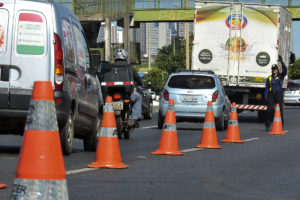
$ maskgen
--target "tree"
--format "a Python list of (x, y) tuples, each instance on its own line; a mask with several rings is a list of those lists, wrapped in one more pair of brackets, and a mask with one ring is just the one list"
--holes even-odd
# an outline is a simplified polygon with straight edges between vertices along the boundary
[(150, 82), (153, 86), (155, 91), (160, 91), (163, 87), (165, 83), (167, 78), (168, 78), (168, 75), (160, 69), (158, 68), (153, 68), (146, 74), (145, 75), (143, 79), (144, 79), (145, 83), (149, 83)]
[(300, 79), (300, 58), (296, 59), (292, 67), (291, 65), (288, 70), (288, 73), (289, 79)]
[(165, 46), (160, 49), (156, 58), (155, 61), (156, 66), (163, 71), (167, 72), (169, 74), (179, 69), (185, 69), (185, 54), (184, 41), (182, 37), (176, 36), (171, 45)]

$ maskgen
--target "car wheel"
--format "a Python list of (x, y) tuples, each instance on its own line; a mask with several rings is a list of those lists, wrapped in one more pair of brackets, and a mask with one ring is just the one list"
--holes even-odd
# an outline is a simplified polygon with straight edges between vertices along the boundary
[(216, 125), (216, 129), (219, 131), (224, 131), (225, 129), (225, 114), (224, 110), (223, 110), (219, 118), (217, 118), (215, 123)]
[(74, 132), (74, 120), (73, 113), (74, 112), (70, 111), (65, 126), (61, 132), (60, 136), (62, 151), (64, 155), (70, 155), (72, 151), (72, 147)]
[(158, 112), (158, 128), (161, 129), (162, 129), (164, 122), (164, 117), (160, 114), (162, 113)]
[(100, 133), (101, 119), (102, 119), (100, 114), (100, 116), (98, 115), (95, 121), (95, 124), (93, 129), (91, 133), (91, 135), (89, 135), (89, 137), (84, 138), (84, 151), (96, 151), (97, 146), (98, 142), (98, 138), (100, 137)]
[(122, 139), (122, 125), (123, 121), (121, 116), (117, 116), (119, 117), (116, 117), (116, 124), (117, 128), (116, 126), (117, 130), (118, 138), (121, 139)]

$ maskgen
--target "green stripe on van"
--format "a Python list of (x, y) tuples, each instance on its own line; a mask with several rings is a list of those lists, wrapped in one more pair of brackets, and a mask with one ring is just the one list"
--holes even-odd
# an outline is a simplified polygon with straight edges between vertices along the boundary
[(42, 55), (44, 52), (44, 46), (38, 46), (22, 45), (17, 45), (17, 52), (20, 54), (25, 54), (38, 55)]

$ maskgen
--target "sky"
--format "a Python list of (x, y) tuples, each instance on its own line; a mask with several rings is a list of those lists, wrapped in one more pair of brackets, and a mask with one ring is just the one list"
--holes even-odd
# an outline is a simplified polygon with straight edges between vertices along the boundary
[[(294, 47), (296, 58), (300, 58), (300, 36), (299, 38), (300, 32), (300, 21), (295, 21), (293, 22), (294, 26)], [(292, 44), (291, 45), (292, 47)]]

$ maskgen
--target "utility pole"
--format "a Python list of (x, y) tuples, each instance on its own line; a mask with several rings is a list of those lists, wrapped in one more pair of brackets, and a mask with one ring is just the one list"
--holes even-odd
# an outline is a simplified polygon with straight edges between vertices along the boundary
[[(187, 22), (185, 22), (185, 42), (186, 58), (186, 69), (189, 70), (190, 68), (190, 62), (189, 47), (189, 23)], [(186, 0), (185, 3), (185, 8), (187, 9), (189, 6), (189, 0)]]
[[(147, 23), (148, 27), (148, 71), (150, 71), (151, 67), (151, 23), (149, 22)], [(151, 7), (151, 1), (149, 0), (149, 10)]]

